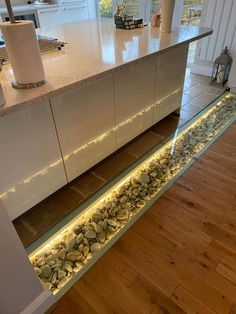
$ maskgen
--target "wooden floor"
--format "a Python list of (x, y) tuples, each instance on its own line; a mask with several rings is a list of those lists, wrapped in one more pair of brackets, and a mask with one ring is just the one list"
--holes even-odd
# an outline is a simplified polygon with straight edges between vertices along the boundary
[(58, 305), (52, 312), (53, 314), (78, 313), (82, 314), (99, 313), (159, 313), (166, 314), (191, 313), (208, 314), (212, 313), (227, 314), (236, 314), (236, 123), (195, 163), (117, 243), (87, 272), (83, 278), (60, 299)]

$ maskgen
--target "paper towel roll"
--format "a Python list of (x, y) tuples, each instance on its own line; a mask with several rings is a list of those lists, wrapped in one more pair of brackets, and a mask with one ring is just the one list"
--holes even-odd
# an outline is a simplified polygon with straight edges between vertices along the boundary
[(171, 32), (172, 29), (172, 25), (173, 15), (175, 4), (175, 0), (161, 0), (161, 32)]
[(23, 21), (17, 21), (16, 23), (12, 23), (8, 22), (0, 23), (0, 27), (4, 38), (7, 50), (9, 57), (13, 70), (16, 82), (19, 84), (34, 84), (39, 82), (44, 81), (45, 77), (43, 66), (38, 43), (34, 26), (33, 22), (25, 20)]

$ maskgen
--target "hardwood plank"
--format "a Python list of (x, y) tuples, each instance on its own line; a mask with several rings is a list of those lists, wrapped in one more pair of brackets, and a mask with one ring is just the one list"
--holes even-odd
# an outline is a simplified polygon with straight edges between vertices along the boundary
[(230, 281), (235, 284), (236, 284), (236, 272), (235, 267), (233, 270), (226, 261), (223, 261), (219, 263), (216, 269), (217, 272)]
[(65, 313), (71, 313), (90, 314), (94, 314), (97, 312), (84, 300), (83, 296), (80, 291), (74, 289), (74, 287), (72, 287), (59, 301), (59, 307), (62, 308)]
[(232, 302), (219, 292), (205, 282), (200, 278), (198, 274), (194, 273), (191, 269), (185, 267), (178, 261), (174, 261), (173, 258), (165, 256), (160, 254), (158, 247), (156, 247), (143, 238), (132, 232), (132, 242), (126, 241), (126, 237), (119, 239), (119, 250), (122, 250), (123, 254), (127, 256), (132, 256), (132, 259), (138, 259), (143, 256), (150, 261), (148, 262), (155, 264), (159, 268), (165, 273), (166, 273), (187, 290), (193, 294), (197, 299), (204, 304), (207, 304), (209, 308), (220, 314), (228, 314), (232, 306)]
[(200, 278), (213, 288), (220, 292), (223, 297), (227, 298), (233, 302), (235, 302), (236, 298), (236, 287), (231, 281), (227, 280), (213, 269), (211, 269), (205, 261), (200, 258), (202, 257), (197, 256), (192, 252), (184, 250), (181, 248), (177, 248), (172, 255), (173, 260), (177, 263), (178, 261), (182, 266), (182, 267), (191, 271), (198, 275)]
[[(139, 254), (139, 258), (133, 258), (131, 251), (126, 251), (126, 255), (121, 248), (117, 244), (113, 249), (118, 254), (119, 258), (123, 259), (128, 265), (134, 269), (139, 273), (154, 286), (159, 290), (165, 294), (165, 295), (170, 296), (176, 288), (178, 284), (174, 279), (162, 270), (154, 263), (149, 260), (145, 255)], [(126, 234), (126, 241), (133, 241), (133, 235)]]
[(210, 222), (209, 222), (204, 226), (203, 231), (206, 233), (210, 236), (216, 239), (227, 247), (233, 250), (236, 250), (236, 235), (225, 230), (221, 228), (219, 228), (221, 227)]
[(164, 295), (143, 278), (140, 274), (135, 280), (129, 287), (129, 288), (135, 296), (136, 301), (142, 313), (165, 313), (185, 314), (186, 312), (182, 309), (169, 298)]
[(231, 312), (229, 313), (232, 314), (236, 314), (236, 306), (235, 304), (232, 308)]
[(184, 310), (189, 314), (198, 314), (196, 313), (203, 314), (212, 314), (216, 313), (203, 304), (197, 299), (192, 295), (185, 289), (183, 287), (179, 286), (174, 292), (171, 297), (172, 300), (177, 304)]
[(213, 239), (213, 240), (210, 244), (207, 250), (207, 251), (218, 255), (220, 259), (221, 258), (226, 259), (229, 257), (232, 257), (236, 259), (236, 252), (235, 250), (230, 248), (226, 246), (221, 242), (220, 242), (217, 240)]

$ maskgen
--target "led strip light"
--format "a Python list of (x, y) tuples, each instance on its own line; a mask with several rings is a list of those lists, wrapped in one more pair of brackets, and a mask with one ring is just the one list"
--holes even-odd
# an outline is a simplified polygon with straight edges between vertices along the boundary
[(130, 227), (191, 165), (230, 125), (236, 121), (236, 96), (230, 93), (226, 93), (190, 121), (184, 128), (177, 131), (174, 138), (170, 139), (164, 146), (152, 150), (106, 187), (91, 200), (86, 202), (49, 232), (28, 248), (29, 257), (44, 286), (52, 291), (58, 298), (63, 294), (99, 259)]

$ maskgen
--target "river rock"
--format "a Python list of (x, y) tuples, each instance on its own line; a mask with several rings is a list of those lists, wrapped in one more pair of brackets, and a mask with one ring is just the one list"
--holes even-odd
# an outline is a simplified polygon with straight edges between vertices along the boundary
[(99, 234), (99, 232), (100, 234), (103, 230), (101, 226), (97, 224), (94, 224), (94, 231)]
[(104, 243), (106, 238), (105, 233), (103, 230), (98, 236), (98, 240), (102, 243)]
[(69, 278), (65, 277), (60, 281), (59, 282), (57, 285), (58, 290), (59, 289), (63, 287), (66, 283), (68, 280), (68, 279)]
[(144, 183), (148, 184), (150, 182), (150, 178), (148, 174), (145, 172), (141, 172), (138, 178), (138, 182), (141, 184), (146, 184)]
[(84, 237), (83, 233), (80, 233), (76, 238), (76, 243), (77, 245), (80, 244)]
[(65, 260), (66, 256), (66, 252), (63, 250), (64, 251), (60, 251), (58, 254), (58, 255), (61, 260)]
[(52, 285), (56, 282), (57, 278), (57, 272), (54, 272), (50, 281)]
[(38, 276), (41, 275), (42, 271), (39, 267), (34, 267), (34, 269)]
[(58, 275), (57, 276), (59, 280), (60, 280), (66, 276), (66, 272), (62, 270), (58, 270)]
[(128, 198), (128, 197), (124, 195), (124, 197), (123, 195), (120, 199), (120, 203), (123, 204), (126, 202), (127, 202)]
[(103, 218), (102, 214), (98, 213), (94, 213), (96, 214), (93, 214), (92, 219), (94, 221), (97, 223), (101, 220), (103, 220)]
[(91, 230), (88, 230), (85, 234), (85, 235), (88, 239), (92, 239), (96, 238), (97, 235), (96, 235), (95, 231)]
[(85, 257), (87, 256), (90, 250), (88, 246), (85, 246), (83, 250), (83, 253)]
[(40, 267), (44, 265), (45, 265), (46, 262), (45, 261), (44, 257), (40, 257), (37, 262), (37, 266)]
[(71, 262), (75, 262), (80, 260), (82, 257), (82, 253), (78, 250), (74, 250), (76, 251), (69, 252), (66, 256), (66, 260)]
[(91, 246), (91, 252), (95, 252), (101, 249), (101, 244), (97, 242), (95, 244), (94, 242)]
[(76, 242), (75, 238), (73, 238), (69, 240), (66, 247), (67, 247), (68, 250), (73, 249), (76, 243)]
[(115, 226), (117, 225), (115, 220), (109, 219), (107, 220), (107, 224), (113, 227), (117, 227)]
[(46, 264), (44, 265), (40, 268), (41, 270), (41, 277), (48, 278), (49, 278), (52, 272), (52, 270), (50, 266)]

